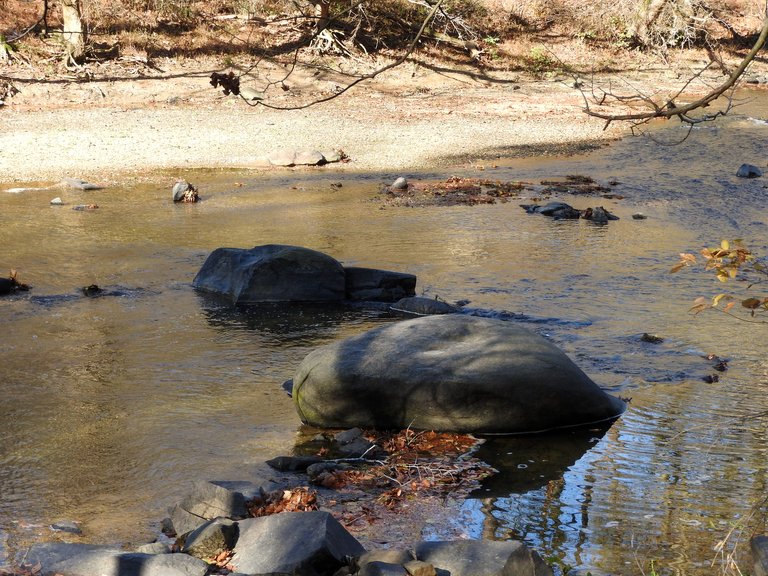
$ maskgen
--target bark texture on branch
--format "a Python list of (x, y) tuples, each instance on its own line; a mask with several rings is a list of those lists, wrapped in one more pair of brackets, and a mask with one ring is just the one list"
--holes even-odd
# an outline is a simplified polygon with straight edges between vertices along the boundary
[(85, 55), (86, 36), (85, 27), (82, 20), (81, 13), (80, 0), (61, 0), (62, 7), (63, 27), (63, 39), (65, 43), (67, 52), (67, 60), (77, 63), (82, 61)]
[(316, 27), (318, 32), (325, 30), (328, 26), (330, 22), (330, 0), (321, 0), (315, 3), (315, 15), (317, 20)]

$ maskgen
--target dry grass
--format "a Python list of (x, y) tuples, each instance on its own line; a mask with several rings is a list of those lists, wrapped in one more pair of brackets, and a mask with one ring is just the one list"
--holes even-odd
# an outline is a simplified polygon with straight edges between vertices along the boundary
[[(429, 32), (430, 39), (419, 44), (420, 59), (476, 65), (489, 70), (522, 71), (538, 76), (559, 72), (610, 71), (626, 69), (625, 61), (641, 61), (649, 51), (667, 57), (669, 49), (698, 42), (705, 50), (712, 41), (723, 40), (745, 41), (760, 26), (762, 0), (708, 0), (706, 15), (699, 0), (677, 0), (664, 5), (680, 8), (661, 15), (646, 35), (650, 50), (638, 51), (638, 25), (648, 0), (447, 0)], [(226, 69), (262, 56), (290, 65), (296, 48), (308, 45), (313, 33), (312, 4), (279, 0), (81, 0), (90, 42), (119, 48), (119, 55), (136, 56), (148, 62), (154, 58), (216, 58)], [(378, 1), (336, 0), (332, 4), (334, 35), (301, 56), (305, 62), (317, 56), (340, 55), (363, 60), (378, 53), (391, 58), (406, 46), (427, 11), (417, 0), (382, 0)], [(0, 0), (0, 32), (26, 60), (55, 60), (60, 47), (55, 37), (44, 33), (60, 26), (59, 2), (50, 2), (50, 11), (41, 24), (43, 0)], [(22, 40), (15, 40), (29, 30)]]

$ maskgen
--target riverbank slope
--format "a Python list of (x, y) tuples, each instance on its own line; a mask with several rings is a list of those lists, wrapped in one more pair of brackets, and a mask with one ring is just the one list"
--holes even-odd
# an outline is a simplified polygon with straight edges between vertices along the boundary
[[(684, 52), (672, 67), (656, 65), (647, 57), (633, 64), (622, 57), (623, 72), (595, 79), (574, 73), (550, 73), (536, 77), (528, 74), (489, 70), (469, 62), (440, 67), (406, 63), (325, 103), (290, 111), (271, 109), (212, 88), (208, 77), (218, 68), (214, 59), (153, 61), (151, 69), (130, 59), (92, 68), (88, 75), (46, 75), (22, 64), (0, 67), (0, 79), (18, 91), (0, 106), (0, 182), (16, 185), (31, 182), (55, 182), (65, 177), (79, 177), (106, 184), (147, 179), (157, 170), (183, 177), (186, 168), (259, 168), (258, 156), (282, 149), (343, 150), (351, 161), (333, 165), (333, 170), (404, 172), (453, 165), (484, 164), (499, 157), (570, 153), (628, 134), (627, 127), (617, 123), (610, 126), (583, 113), (584, 101), (596, 87), (660, 97), (675, 93), (703, 63), (700, 53)], [(270, 104), (289, 106), (334, 92), (344, 82), (337, 76), (295, 72), (291, 89)], [(723, 72), (712, 68), (691, 87), (700, 92), (724, 80)]]

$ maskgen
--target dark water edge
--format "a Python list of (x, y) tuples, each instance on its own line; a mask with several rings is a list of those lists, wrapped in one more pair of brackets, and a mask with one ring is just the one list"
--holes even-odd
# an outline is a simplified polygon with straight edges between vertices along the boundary
[[(395, 174), (360, 175), (297, 171), (262, 180), (246, 173), (195, 174), (205, 201), (195, 206), (172, 206), (169, 190), (146, 187), (67, 193), (68, 205), (95, 199), (101, 207), (90, 214), (48, 205), (51, 192), (0, 193), (2, 268), (16, 267), (33, 292), (0, 301), (0, 320), (8, 335), (0, 341), (0, 403), (5, 431), (0, 444), (0, 549), (14, 550), (33, 540), (53, 538), (47, 525), (62, 518), (81, 522), (88, 542), (139, 542), (154, 535), (167, 506), (182, 496), (193, 478), (243, 479), (257, 462), (290, 450), (301, 426), (280, 385), (312, 348), (380, 324), (380, 315), (347, 310), (262, 314), (230, 308), (195, 294), (189, 283), (207, 254), (216, 247), (288, 242), (324, 251), (345, 262), (417, 273), (419, 290), (449, 300), (469, 299), (471, 308), (521, 323), (555, 341), (606, 390), (633, 398), (628, 411), (610, 430), (568, 431), (554, 435), (490, 440), (483, 450), (501, 472), (464, 504), (467, 537), (522, 538), (562, 564), (631, 575), (653, 566), (686, 574), (712, 574), (713, 546), (765, 496), (765, 418), (751, 416), (766, 411), (765, 328), (727, 321), (711, 314), (692, 318), (686, 312), (692, 297), (721, 290), (709, 277), (692, 271), (669, 276), (678, 253), (739, 236), (759, 253), (768, 253), (766, 180), (739, 180), (734, 174), (742, 161), (764, 166), (767, 100), (759, 100), (724, 122), (699, 128), (679, 147), (663, 147), (648, 139), (628, 139), (580, 157), (500, 160), (497, 168), (414, 174), (410, 178), (445, 177), (455, 173), (512, 181), (585, 173), (604, 183), (615, 179), (623, 200), (563, 195), (556, 198), (580, 207), (602, 204), (622, 218), (603, 227), (585, 221), (559, 222), (522, 212), (516, 201), (492, 206), (385, 209), (372, 198)], [(729, 360), (730, 369), (713, 384), (701, 380), (713, 370), (702, 356), (711, 352)], [(77, 288), (93, 283), (114, 289), (111, 298), (81, 298)], [(639, 339), (645, 331), (662, 335), (665, 342), (655, 346)], [(634, 212), (645, 212), (649, 220), (632, 221)], [(746, 531), (766, 529), (759, 518)]]

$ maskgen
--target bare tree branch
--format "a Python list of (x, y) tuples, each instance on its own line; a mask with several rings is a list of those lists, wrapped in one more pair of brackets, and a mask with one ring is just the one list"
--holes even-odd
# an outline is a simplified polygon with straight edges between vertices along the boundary
[(426, 18), (423, 21), (419, 30), (412, 40), (403, 54), (394, 61), (371, 72), (360, 76), (333, 94), (325, 97), (316, 99), (311, 102), (297, 106), (287, 106), (287, 107), (271, 105), (262, 101), (257, 103), (269, 108), (280, 110), (295, 110), (302, 109), (334, 99), (355, 86), (365, 81), (374, 79), (375, 77), (404, 63), (413, 52), (428, 26), (442, 6), (444, 0), (438, 0), (433, 6)]
[[(675, 95), (663, 102), (656, 101), (651, 97), (637, 93), (626, 96), (615, 94), (610, 90), (597, 93), (593, 86), (591, 100), (583, 89), (582, 94), (585, 103), (584, 110), (587, 115), (606, 120), (605, 129), (613, 122), (620, 121), (629, 122), (634, 127), (647, 123), (654, 119), (668, 119), (676, 117), (682, 122), (691, 125), (713, 120), (726, 114), (733, 108), (732, 94), (746, 70), (766, 43), (768, 36), (768, 11), (764, 18), (759, 36), (749, 53), (743, 58), (737, 68), (733, 70), (725, 82), (711, 90), (706, 94), (690, 103), (681, 105), (676, 102), (690, 86), (697, 79), (708, 69), (709, 65), (688, 79)], [(714, 113), (695, 117), (691, 113), (707, 107), (713, 102), (728, 92), (732, 93), (726, 109)], [(630, 105), (638, 101), (646, 109), (638, 112), (614, 113), (594, 109), (595, 106), (601, 107), (617, 104)]]
[[(300, 110), (335, 99), (360, 83), (374, 79), (381, 74), (405, 63), (415, 50), (420, 40), (424, 37), (429, 26), (441, 10), (445, 0), (438, 0), (433, 4), (426, 4), (430, 9), (428, 14), (422, 21), (418, 30), (401, 55), (391, 62), (368, 73), (354, 76), (352, 80), (328, 96), (317, 98), (303, 104), (287, 106), (271, 104), (260, 97), (250, 97), (240, 92), (240, 77), (257, 68), (264, 59), (263, 57), (238, 76), (215, 73), (211, 76), (211, 83), (214, 87), (223, 86), (226, 94), (230, 92), (241, 96), (250, 107), (259, 105), (276, 110)], [(293, 52), (292, 60), (281, 79), (270, 81), (265, 86), (264, 91), (274, 86), (280, 86), (284, 90), (288, 89), (286, 81), (295, 70), (299, 63), (299, 48)], [(323, 29), (316, 28), (310, 39), (310, 43), (320, 35), (328, 32), (333, 22), (332, 17)], [(353, 4), (350, 10), (362, 5), (365, 0), (359, 0)]]

